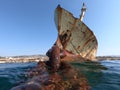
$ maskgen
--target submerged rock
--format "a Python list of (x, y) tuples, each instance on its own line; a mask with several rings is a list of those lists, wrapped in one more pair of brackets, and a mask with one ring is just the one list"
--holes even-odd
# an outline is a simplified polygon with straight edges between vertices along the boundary
[(36, 68), (32, 69), (29, 73), (28, 71), (28, 78), (29, 78), (27, 82), (19, 86), (17, 86), (11, 89), (12, 90), (89, 90), (90, 88), (88, 84), (87, 79), (78, 71), (72, 66), (69, 63), (65, 62), (61, 62), (61, 64), (59, 70), (56, 72), (52, 72), (50, 68), (44, 63), (46, 62), (39, 62)]

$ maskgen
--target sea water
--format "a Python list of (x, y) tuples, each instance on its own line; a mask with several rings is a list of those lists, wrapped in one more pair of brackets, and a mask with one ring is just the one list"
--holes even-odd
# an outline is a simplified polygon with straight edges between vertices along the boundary
[(100, 63), (108, 68), (107, 70), (103, 70), (102, 73), (102, 77), (101, 75), (99, 83), (95, 86), (94, 85), (93, 90), (120, 90), (120, 60), (106, 60), (108, 61), (103, 61)]
[(82, 71), (88, 80), (90, 87), (91, 85), (91, 90), (120, 90), (120, 60), (103, 60), (99, 62), (93, 62), (77, 63), (73, 65), (77, 67), (75, 68), (79, 68), (80, 71)]
[(25, 82), (27, 80), (26, 73), (28, 71), (32, 68), (36, 66), (36, 63), (7, 63), (3, 64), (0, 64), (0, 90), (9, 90), (13, 87)]
[[(88, 80), (90, 87), (91, 85), (91, 90), (120, 90), (120, 60), (102, 60), (104, 61), (96, 62), (89, 62), (79, 63), (75, 62), (77, 63), (72, 63), (72, 65), (82, 72), (86, 77)], [(0, 90), (9, 90), (13, 87), (20, 84), (20, 83), (24, 83), (27, 80), (26, 73), (28, 71), (32, 68), (36, 66), (36, 63), (8, 63), (4, 64), (0, 64)]]

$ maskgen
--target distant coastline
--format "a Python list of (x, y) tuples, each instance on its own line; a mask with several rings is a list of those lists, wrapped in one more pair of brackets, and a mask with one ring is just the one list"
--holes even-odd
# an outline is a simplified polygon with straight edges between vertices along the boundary
[(21, 56), (12, 56), (4, 57), (0, 57), (0, 63), (20, 63), (31, 62), (35, 62), (44, 61), (48, 60), (48, 57), (45, 55), (25, 55)]
[(120, 56), (98, 56), (97, 55), (96, 60), (120, 60)]
[[(0, 63), (22, 63), (29, 62), (33, 62), (46, 61), (50, 59), (45, 55), (23, 55), (21, 56), (12, 56), (4, 57), (0, 56)], [(96, 59), (97, 61), (104, 60), (120, 60), (120, 56), (97, 56)]]

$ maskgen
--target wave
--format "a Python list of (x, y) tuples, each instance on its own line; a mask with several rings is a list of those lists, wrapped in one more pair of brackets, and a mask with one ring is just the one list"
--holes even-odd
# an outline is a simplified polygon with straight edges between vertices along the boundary
[(100, 62), (103, 63), (111, 63), (116, 64), (120, 64), (120, 60), (104, 60)]
[[(90, 89), (93, 90), (119, 90), (120, 88), (120, 78), (119, 80), (120, 74), (120, 60), (106, 60), (98, 62), (93, 62), (77, 63), (73, 63), (72, 65), (76, 67), (77, 69), (78, 67), (78, 70), (82, 71), (84, 75), (85, 75), (88, 80), (88, 81), (92, 88)], [(12, 64), (8, 63), (9, 64), (0, 64), (0, 90), (11, 90), (9, 89), (21, 83), (26, 81), (27, 79), (28, 78), (24, 75), (26, 75), (26, 71), (27, 71), (36, 66), (36, 63), (16, 63)]]
[(26, 79), (26, 71), (27, 71), (37, 65), (35, 64), (37, 63), (7, 63), (3, 64), (0, 64), (0, 87), (1, 85), (0, 90), (11, 90), (9, 89), (21, 83), (26, 81), (27, 77)]

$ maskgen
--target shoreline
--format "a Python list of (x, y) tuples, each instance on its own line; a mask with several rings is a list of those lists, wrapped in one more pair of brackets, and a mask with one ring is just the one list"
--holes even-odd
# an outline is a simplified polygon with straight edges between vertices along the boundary
[(97, 61), (108, 60), (120, 60), (120, 56), (97, 56), (96, 59)]
[[(3, 63), (19, 63), (32, 62), (46, 61), (50, 60), (48, 59), (50, 58), (45, 55), (25, 55), (21, 56), (14, 56), (4, 57), (0, 57), (0, 61), (1, 65)], [(120, 56), (97, 56), (95, 61), (109, 60), (120, 60)], [(76, 60), (77, 63), (79, 60)], [(71, 60), (70, 62), (72, 62)], [(85, 61), (86, 61), (86, 60), (85, 59)], [(69, 61), (68, 60), (68, 62), (69, 62)]]
[(46, 55), (29, 55), (25, 56), (18, 56), (4, 57), (0, 57), (0, 63), (19, 63), (32, 62), (46, 61), (49, 59)]

